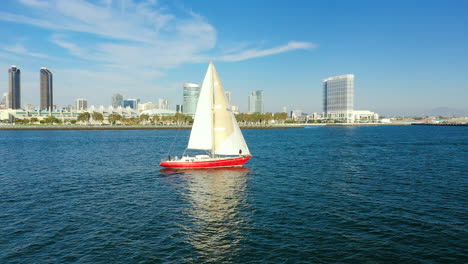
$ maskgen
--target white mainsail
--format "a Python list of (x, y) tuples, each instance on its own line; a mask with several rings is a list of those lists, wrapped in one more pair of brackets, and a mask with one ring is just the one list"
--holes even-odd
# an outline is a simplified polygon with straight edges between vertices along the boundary
[(198, 103), (194, 122), (188, 146), (189, 149), (199, 149), (204, 150), (211, 149), (213, 154), (222, 155), (238, 155), (240, 151), (244, 155), (251, 155), (234, 115), (231, 110), (225, 95), (225, 92), (213, 63), (210, 63), (202, 86)]
[(188, 145), (187, 149), (210, 150), (213, 148), (213, 114), (212, 110), (213, 102), (213, 85), (212, 64), (210, 63), (203, 82), (198, 101), (193, 126), (192, 128)]

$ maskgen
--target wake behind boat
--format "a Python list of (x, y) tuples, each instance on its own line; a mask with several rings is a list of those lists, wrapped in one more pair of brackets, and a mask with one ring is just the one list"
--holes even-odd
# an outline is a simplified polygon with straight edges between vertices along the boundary
[(252, 157), (237, 122), (226, 97), (225, 92), (213, 63), (210, 61), (201, 89), (193, 125), (191, 132), (187, 150), (199, 150), (206, 151), (208, 155), (181, 156), (183, 158), (167, 159), (162, 161), (159, 166), (171, 168), (207, 168), (230, 167), (242, 166)]

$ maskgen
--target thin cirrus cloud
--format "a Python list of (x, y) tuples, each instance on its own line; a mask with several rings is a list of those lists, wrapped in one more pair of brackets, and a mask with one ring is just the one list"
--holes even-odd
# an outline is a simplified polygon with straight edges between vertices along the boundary
[[(68, 61), (78, 60), (80, 65), (89, 65), (85, 68), (74, 67), (57, 69), (57, 85), (70, 88), (62, 98), (73, 98), (80, 95), (77, 91), (85, 92), (89, 86), (89, 93), (93, 92), (97, 82), (101, 92), (94, 94), (98, 101), (104, 101), (113, 90), (139, 94), (166, 88), (156, 87), (153, 80), (165, 75), (164, 71), (189, 63), (203, 63), (209, 60), (235, 62), (297, 50), (315, 48), (315, 43), (291, 41), (283, 45), (267, 48), (259, 48), (255, 42), (239, 42), (224, 50), (219, 48), (216, 29), (204, 17), (189, 10), (181, 10), (164, 6), (153, 0), (136, 1), (132, 0), (102, 0), (98, 1), (80, 0), (16, 0), (23, 11), (20, 13), (0, 11), (0, 20), (12, 23), (28, 25), (47, 30), (51, 34), (47, 37), (50, 47), (42, 50), (53, 50), (62, 49), (70, 57), (59, 58)], [(0, 50), (8, 54), (37, 57), (57, 61), (56, 53), (45, 54), (31, 51), (26, 48), (36, 46), (28, 41), (35, 41), (34, 36), (27, 36), (28, 43), (16, 40), (17, 45), (3, 45), (0, 39)], [(88, 77), (79, 79), (81, 89), (74, 89), (76, 83), (72, 81), (78, 75)], [(129, 74), (128, 67), (137, 64), (140, 70)], [(14, 36), (22, 40), (26, 36)], [(41, 42), (45, 35), (41, 35)], [(35, 87), (30, 87), (32, 92)], [(121, 80), (116, 82), (111, 80)]]
[(32, 52), (27, 49), (26, 48), (23, 44), (19, 43), (14, 44), (16, 45), (8, 46), (1, 46), (0, 48), (8, 52), (17, 54), (41, 58), (48, 58), (48, 55), (46, 54)]
[[(55, 33), (60, 32), (61, 38), (55, 34), (51, 37), (51, 42), (66, 50), (72, 55), (82, 59), (100, 61), (104, 63), (127, 64), (136, 62), (144, 66), (160, 68), (170, 68), (185, 63), (205, 61), (211, 59), (223, 61), (239, 61), (276, 54), (299, 49), (309, 49), (316, 46), (312, 43), (291, 41), (285, 45), (264, 49), (252, 48), (225, 54), (211, 54), (216, 46), (217, 37), (215, 28), (198, 15), (192, 12), (177, 16), (164, 7), (160, 7), (156, 1), (145, 1), (137, 3), (131, 0), (113, 1), (101, 1), (99, 4), (82, 0), (71, 1), (49, 0), (17, 0), (27, 8), (30, 14), (26, 16), (4, 12), (0, 12), (0, 20), (30, 25), (51, 30)], [(101, 39), (78, 44), (71, 41), (78, 33), (88, 33)], [(9, 52), (24, 51), (17, 49), (10, 49)]]

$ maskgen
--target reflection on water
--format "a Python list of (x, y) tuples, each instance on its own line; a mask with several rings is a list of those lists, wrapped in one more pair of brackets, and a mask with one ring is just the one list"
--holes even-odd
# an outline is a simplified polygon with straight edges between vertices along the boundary
[(166, 175), (172, 175), (176, 174), (185, 179), (186, 189), (184, 194), (190, 202), (190, 207), (187, 214), (191, 219), (191, 226), (187, 228), (189, 243), (195, 248), (199, 255), (201, 261), (227, 261), (231, 260), (231, 256), (235, 256), (240, 249), (239, 247), (242, 237), (242, 230), (247, 226), (247, 220), (245, 216), (242, 212), (242, 208), (247, 208), (246, 195), (246, 186), (249, 170), (243, 167), (237, 168), (204, 169), (190, 170), (179, 170), (165, 169), (160, 172)]

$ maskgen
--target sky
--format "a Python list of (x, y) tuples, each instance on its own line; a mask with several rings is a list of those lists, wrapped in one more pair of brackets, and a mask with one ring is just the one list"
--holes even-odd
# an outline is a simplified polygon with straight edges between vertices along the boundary
[(355, 109), (375, 111), (385, 115), (402, 115), (419, 114), (434, 108), (445, 107), (468, 111), (468, 1), (461, 0), (433, 1), (369, 1), (353, 0), (294, 1), (238, 0), (234, 1), (136, 0), (2, 0), (0, 7), (0, 73), (0, 93), (7, 92), (8, 85), (7, 72), (10, 65), (16, 65), (22, 70), (22, 105), (39, 105), (39, 67), (48, 67), (54, 75), (54, 103), (63, 106), (71, 104), (78, 98), (87, 98), (91, 105), (110, 105), (112, 93), (121, 93), (126, 98), (138, 98), (145, 102), (157, 102), (157, 98), (167, 98), (172, 107), (182, 103), (182, 82), (202, 83), (210, 59), (214, 61), (225, 90), (231, 91), (233, 104), (246, 112), (249, 93), (255, 90), (264, 90), (265, 111), (280, 112), (284, 106), (310, 113), (322, 111), (322, 80), (328, 77), (345, 74), (355, 74)]

